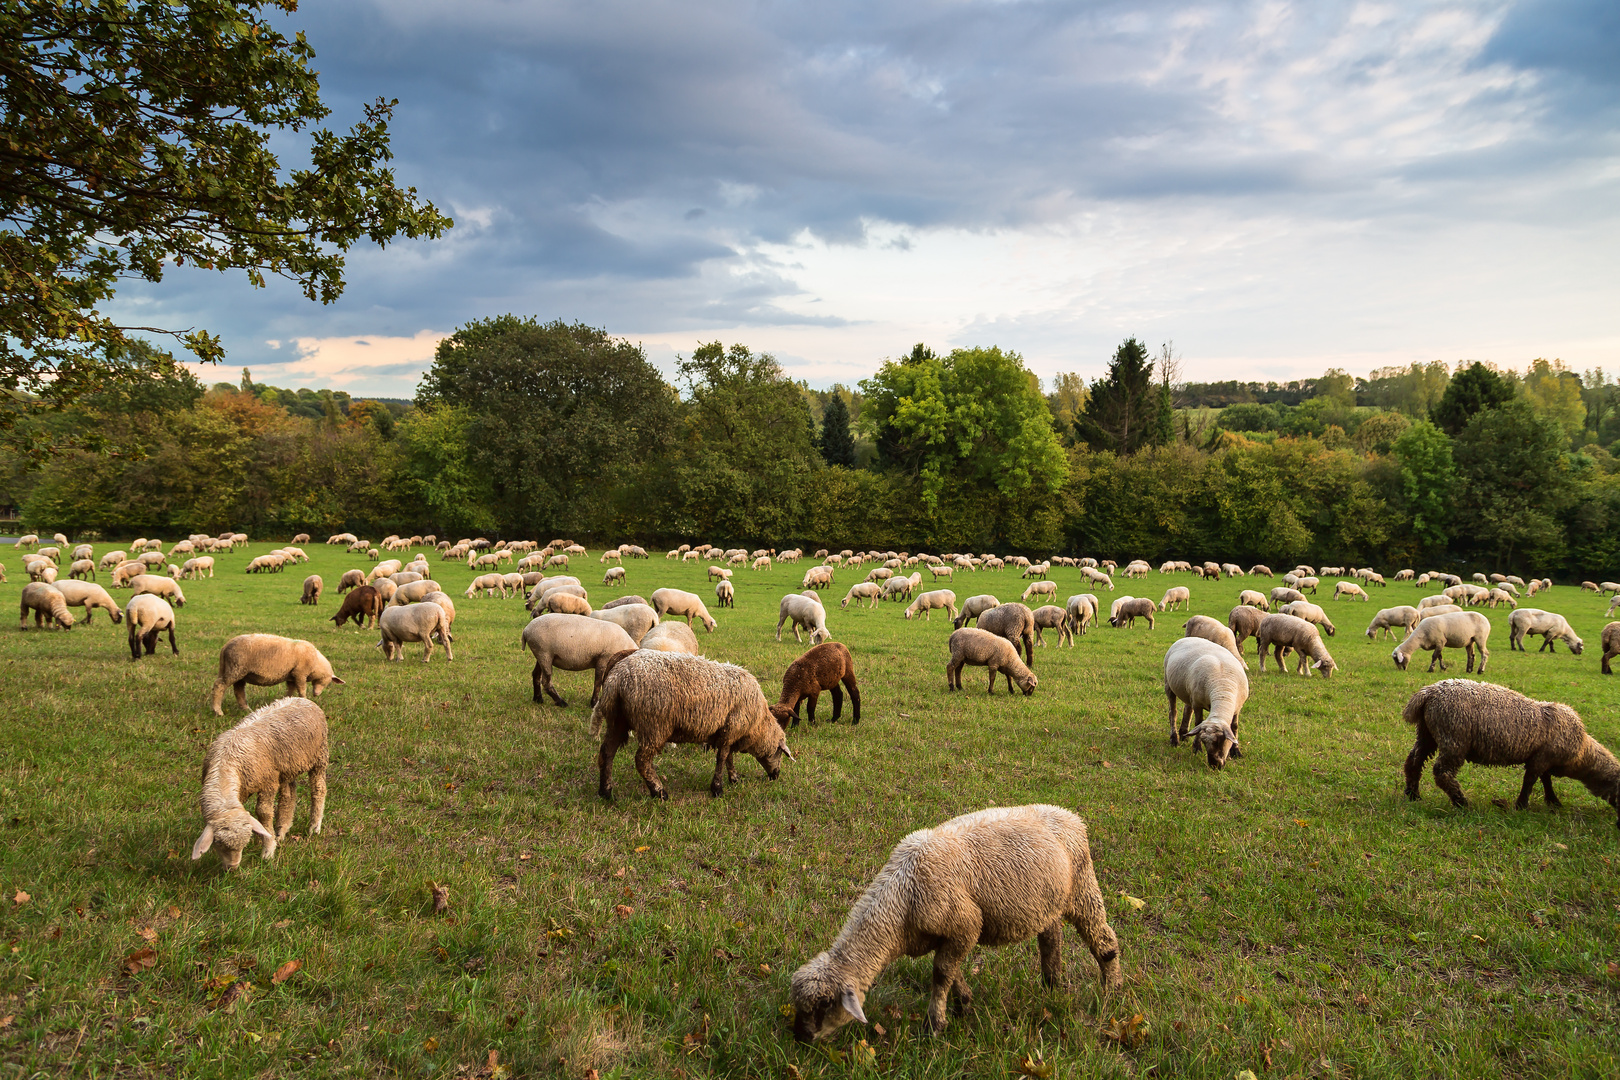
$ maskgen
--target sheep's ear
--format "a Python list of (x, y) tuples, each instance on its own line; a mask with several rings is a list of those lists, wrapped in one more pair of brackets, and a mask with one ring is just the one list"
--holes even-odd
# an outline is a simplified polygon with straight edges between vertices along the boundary
[(268, 840), (274, 840), (274, 836), (257, 818), (249, 815), (249, 824), (252, 832)]
[(790, 760), (796, 762), (796, 758), (784, 738), (781, 748), (784, 755)]
[(863, 1010), (861, 1002), (853, 986), (845, 986), (842, 991), (841, 1000), (841, 1005), (852, 1018), (864, 1025), (868, 1022)]
[(335, 676), (331, 680), (331, 684), (338, 685), (346, 685), (345, 681)]
[(197, 860), (210, 849), (214, 836), (213, 825), (206, 825), (193, 847), (191, 854), (191, 860)]

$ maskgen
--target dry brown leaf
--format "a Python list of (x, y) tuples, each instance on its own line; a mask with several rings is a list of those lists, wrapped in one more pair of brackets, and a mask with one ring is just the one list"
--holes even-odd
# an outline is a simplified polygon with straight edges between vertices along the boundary
[(878, 1022), (873, 1022), (872, 1027), (873, 1031), (880, 1037), (887, 1035), (887, 1031), (882, 1024)]
[(233, 1011), (236, 1003), (250, 995), (252, 987), (250, 983), (243, 981), (233, 981), (224, 987), (215, 1006), (216, 1009), (222, 1009), (228, 1012)]
[(594, 1068), (589, 1068), (585, 1071), (584, 1080), (600, 1080), (600, 1078), (598, 1070)]
[(1151, 1024), (1139, 1013), (1126, 1020), (1111, 1020), (1102, 1029), (1103, 1036), (1117, 1042), (1124, 1048), (1133, 1049), (1143, 1044), (1151, 1030)]
[(171, 919), (178, 919), (181, 914), (181, 910), (176, 906), (169, 906), (167, 913)]
[(643, 853), (650, 850), (650, 846), (646, 845), (642, 845), (635, 848), (635, 853)]
[(271, 981), (272, 985), (280, 985), (302, 968), (302, 961), (298, 959), (293, 959), (281, 965), (272, 976)]
[(448, 886), (430, 882), (430, 887), (432, 898), (433, 910), (435, 914), (442, 913), (449, 909), (449, 891)]
[(280, 920), (272, 924), (272, 929), (284, 929), (292, 925), (292, 920), (288, 919)]
[(8, 1015), (0, 1018), (0, 1030), (2, 1030), (10, 1027), (15, 1019), (14, 1015)]
[(1021, 1075), (1045, 1080), (1055, 1075), (1055, 1066), (1041, 1059), (1025, 1055), (1017, 1066), (1017, 1072)]
[(621, 904), (614, 907), (614, 914), (622, 920), (626, 920), (634, 914), (634, 907), (630, 905)]
[(123, 962), (122, 967), (126, 974), (135, 975), (154, 966), (157, 961), (157, 955), (152, 948), (144, 948), (132, 952), (127, 955)]
[(157, 939), (157, 935), (156, 931), (149, 927), (142, 927), (137, 929), (137, 933), (140, 937), (149, 942), (153, 942)]
[(434, 1037), (430, 1037), (424, 1041), (422, 1047), (423, 1051), (430, 1054), (436, 1052), (438, 1048), (438, 1040)]
[(14, 906), (21, 906), (31, 901), (31, 894), (19, 889), (15, 893), (13, 900)]

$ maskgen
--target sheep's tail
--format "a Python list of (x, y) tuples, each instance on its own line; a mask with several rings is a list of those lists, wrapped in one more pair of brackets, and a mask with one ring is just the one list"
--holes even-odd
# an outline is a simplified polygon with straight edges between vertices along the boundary
[(1403, 710), (1403, 720), (1408, 724), (1419, 725), (1424, 721), (1427, 702), (1434, 689), (1433, 684), (1416, 692), (1409, 700)]

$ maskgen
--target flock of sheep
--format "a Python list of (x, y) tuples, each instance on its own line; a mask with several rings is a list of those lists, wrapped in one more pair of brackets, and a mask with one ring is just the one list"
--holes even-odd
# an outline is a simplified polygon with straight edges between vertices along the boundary
[[(806, 631), (811, 648), (788, 667), (775, 704), (745, 668), (703, 658), (693, 622), (712, 634), (719, 625), (699, 595), (670, 587), (593, 606), (580, 578), (559, 572), (587, 552), (578, 544), (390, 536), (377, 545), (342, 533), (326, 540), (374, 563), (342, 574), (334, 623), (375, 628), (385, 659), (400, 660), (406, 643), (420, 643), (427, 663), (437, 642), (450, 660), (456, 607), (424, 552), (407, 562), (383, 554), (425, 548), (473, 573), (462, 598), (522, 596), (530, 618), (518, 640), (533, 655), (532, 700), (567, 705), (553, 682), (554, 671), (593, 672), (591, 732), (600, 735), (598, 793), (613, 798), (613, 759), (635, 733), (635, 769), (653, 798), (670, 797), (653, 761), (667, 743), (699, 743), (715, 751), (711, 795), (737, 779), (734, 754), (751, 755), (776, 780), (802, 706), (813, 724), (820, 694), (830, 694), (835, 721), (848, 694), (855, 724), (862, 710), (854, 657), (829, 631), (822, 593), (841, 571), (859, 574), (840, 606), (906, 601), (904, 619), (949, 618), (947, 688), (961, 689), (964, 666), (986, 667), (992, 695), (999, 677), (1028, 696), (1036, 691), (1035, 652), (1047, 630), (1070, 647), (1103, 621), (1098, 593), (1073, 594), (1059, 607), (1051, 567), (1073, 566), (1093, 588), (1115, 591), (1115, 577), (1145, 578), (1150, 564), (1057, 558), (1042, 562), (988, 555), (817, 551), (798, 592), (780, 597), (776, 633)], [(1072, 922), (1095, 958), (1105, 989), (1122, 982), (1118, 941), (1106, 918), (1081, 819), (1055, 806), (979, 810), (904, 838), (855, 906), (834, 943), (792, 975), (795, 1036), (818, 1039), (851, 1020), (865, 1022), (865, 992), (894, 958), (935, 954), (928, 1025), (941, 1030), (949, 993), (971, 998), (959, 968), (971, 948), (1038, 938), (1043, 977), (1061, 978), (1061, 926)], [(214, 740), (205, 759), (200, 804), (204, 825), (191, 857), (213, 850), (233, 869), (256, 837), (269, 859), (292, 823), (296, 782), (309, 778), (312, 834), (321, 831), (328, 755), (326, 715), (307, 695), (343, 682), (313, 642), (258, 633), (235, 636), (223, 645), (209, 704), (219, 715), (227, 689), (245, 711), (244, 687), (286, 684), (288, 696), (254, 711)], [(1254, 637), (1262, 673), (1268, 659), (1328, 678), (1338, 667), (1322, 640), (1337, 631), (1326, 610), (1306, 598), (1333, 576), (1335, 600), (1368, 601), (1367, 587), (1389, 587), (1372, 569), (1298, 566), (1267, 592), (1244, 589), (1226, 621), (1194, 614), (1164, 653), (1163, 678), (1172, 747), (1188, 740), (1215, 770), (1243, 756), (1238, 726), (1251, 690), (1243, 642)], [(1472, 680), (1449, 679), (1418, 690), (1403, 711), (1417, 738), (1405, 765), (1406, 794), (1416, 800), (1422, 768), (1435, 755), (1434, 781), (1458, 806), (1467, 803), (1455, 777), (1463, 763), (1524, 766), (1521, 809), (1538, 781), (1554, 806), (1553, 776), (1575, 778), (1620, 811), (1620, 761), (1588, 735), (1573, 709)], [(247, 543), (246, 535), (192, 536), (164, 553), (161, 542), (145, 539), (95, 560), (91, 545), (19, 540), (30, 582), (22, 591), (22, 625), (73, 627), (72, 606), (126, 620), (132, 660), (151, 654), (164, 629), (176, 654), (174, 609), (186, 603), (179, 580), (214, 575), (215, 557)], [(1391, 581), (1444, 585), (1443, 592), (1376, 612), (1365, 636), (1403, 632), (1391, 658), (1401, 670), (1421, 651), (1444, 670), (1443, 649), (1460, 649), (1485, 672), (1491, 624), (1476, 607), (1509, 605), (1510, 649), (1531, 635), (1580, 655), (1584, 644), (1561, 615), (1517, 604), (1551, 587), (1551, 581), (1399, 571)], [(805, 553), (682, 545), (665, 558), (706, 562), (718, 609), (736, 606), (736, 572), (801, 561)], [(960, 604), (951, 588), (920, 589), (925, 571), (934, 582), (1011, 567), (1029, 581), (1017, 602), (977, 593)], [(1191, 588), (1173, 585), (1159, 600), (1122, 595), (1110, 602), (1107, 622), (1116, 629), (1191, 605)], [(1276, 576), (1264, 565), (1166, 562), (1158, 570), (1210, 579)], [(307, 560), (302, 533), (288, 546), (248, 561), (244, 573), (275, 573)], [(625, 560), (649, 557), (628, 543), (602, 553), (605, 585), (625, 583)], [(133, 594), (123, 610), (94, 579), (100, 569)], [(1603, 628), (1603, 673), (1620, 649), (1620, 621)], [(325, 582), (312, 574), (302, 584), (300, 603), (319, 606)], [(1614, 594), (1620, 606), (1620, 583), (1587, 583), (1582, 588)]]

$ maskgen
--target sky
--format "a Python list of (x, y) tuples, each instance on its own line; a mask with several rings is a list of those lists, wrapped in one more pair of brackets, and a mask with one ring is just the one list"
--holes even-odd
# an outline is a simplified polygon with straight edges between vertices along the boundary
[(1484, 359), (1510, 368), (1544, 355), (1578, 368), (1620, 369), (1620, 11), (1612, 0), (1363, 3), (843, 0), (727, 2), (321, 0), (286, 19), (309, 36), (334, 127), (345, 128), (379, 95), (400, 100), (392, 127), (395, 175), (456, 219), (444, 240), (352, 249), (343, 297), (323, 307), (282, 282), (257, 290), (242, 276), (188, 270), (124, 288), (113, 313), (147, 325), (208, 328), (222, 335), (230, 357), (203, 378), (234, 380), (244, 364), (259, 382), (409, 398), (439, 339), (471, 320), (507, 313), (589, 323), (640, 344), (664, 371), (703, 341), (743, 342), (816, 387), (855, 382), (922, 341), (937, 349), (997, 344), (1046, 379), (1063, 370), (1097, 378), (1124, 337), (1175, 345), (1187, 380), (1287, 379), (1421, 361)]

